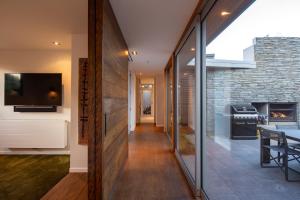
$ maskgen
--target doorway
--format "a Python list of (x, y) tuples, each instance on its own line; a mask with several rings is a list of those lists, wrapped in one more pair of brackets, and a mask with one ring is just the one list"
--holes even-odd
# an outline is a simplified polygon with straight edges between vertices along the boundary
[(144, 123), (153, 123), (154, 121), (154, 100), (153, 89), (153, 85), (151, 84), (145, 84), (141, 85), (141, 122)]
[(155, 123), (155, 79), (151, 77), (140, 77), (137, 86), (138, 84), (139, 89), (139, 93), (138, 97), (139, 99), (137, 102), (137, 110), (139, 114), (137, 115), (141, 119), (137, 120), (137, 121), (141, 123)]

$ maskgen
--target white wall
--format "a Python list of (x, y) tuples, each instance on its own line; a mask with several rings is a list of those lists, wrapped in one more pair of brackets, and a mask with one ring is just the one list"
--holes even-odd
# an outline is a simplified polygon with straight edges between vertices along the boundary
[(136, 74), (133, 72), (129, 72), (129, 76), (128, 78), (129, 82), (128, 99), (129, 104), (128, 105), (128, 113), (129, 127), (129, 131), (134, 131), (136, 126)]
[(71, 82), (72, 84), (71, 89), (72, 93), (71, 94), (72, 99), (71, 110), (72, 108), (71, 117), (71, 123), (70, 152), (71, 156), (70, 161), (70, 172), (87, 172), (88, 166), (88, 150), (87, 145), (79, 145), (78, 142), (78, 76), (79, 68), (78, 66), (79, 62), (79, 58), (88, 58), (88, 36), (80, 34), (76, 35), (73, 35), (72, 40), (72, 70), (71, 75), (72, 73), (72, 78)]
[[(62, 50), (12, 50), (6, 51), (2, 50), (0, 53), (0, 120), (15, 119), (60, 119), (70, 121), (71, 99), (71, 61), (71, 56), (70, 51)], [(58, 112), (52, 113), (21, 113), (13, 111), (13, 106), (4, 106), (4, 73), (22, 73), (20, 72), (29, 73), (62, 73), (63, 89), (64, 96), (63, 97), (63, 106), (59, 108)], [(33, 150), (23, 150), (19, 151), (8, 149), (0, 149), (0, 153), (47, 153), (51, 154), (60, 153), (68, 153), (68, 149), (45, 150), (47, 149), (37, 151)]]
[(164, 123), (165, 117), (164, 118), (165, 112), (165, 98), (164, 81), (164, 76), (162, 72), (161, 74), (157, 74), (155, 77), (156, 82), (155, 80), (156, 86), (155, 84), (156, 90), (156, 95), (155, 93), (156, 103), (156, 113), (155, 111), (156, 117), (156, 125), (160, 127), (164, 127), (165, 121)]
[[(87, 35), (74, 35), (72, 38), (72, 51), (49, 50), (21, 51), (0, 51), (0, 119), (60, 119), (70, 121), (69, 130), (69, 146), (65, 149), (43, 149), (26, 151), (24, 150), (18, 151), (7, 149), (0, 149), (0, 153), (18, 153), (22, 154), (27, 153), (39, 153), (52, 154), (71, 153), (70, 164), (70, 172), (87, 172), (87, 160), (88, 154), (86, 145), (78, 145), (78, 59), (82, 57), (88, 58), (88, 39)], [(4, 73), (11, 73), (13, 72), (54, 73), (62, 73), (63, 85), (63, 106), (59, 108), (58, 112), (52, 113), (23, 113), (13, 112), (13, 106), (4, 106)]]

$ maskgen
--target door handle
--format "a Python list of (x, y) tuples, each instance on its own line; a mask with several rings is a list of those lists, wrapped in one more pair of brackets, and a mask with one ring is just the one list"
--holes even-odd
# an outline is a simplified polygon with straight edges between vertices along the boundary
[(104, 136), (106, 136), (107, 132), (107, 124), (106, 126), (107, 122), (107, 114), (105, 111), (104, 116)]

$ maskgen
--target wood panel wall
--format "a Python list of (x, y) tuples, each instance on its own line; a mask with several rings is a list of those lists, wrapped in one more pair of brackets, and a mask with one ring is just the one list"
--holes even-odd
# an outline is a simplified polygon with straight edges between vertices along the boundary
[(90, 74), (88, 85), (89, 94), (88, 101), (88, 168), (88, 200), (102, 199), (102, 33), (103, 19), (102, 15), (103, 11), (103, 0), (89, 0), (88, 5), (88, 60), (89, 76)]
[(89, 0), (89, 70), (90, 76), (89, 91), (89, 127), (88, 125), (89, 139), (89, 197), (90, 200), (99, 199), (109, 199), (113, 191), (113, 187), (121, 172), (128, 156), (128, 87), (128, 58), (126, 54), (127, 46), (117, 22), (110, 4), (108, 0)]
[(110, 4), (108, 0), (104, 0), (103, 23), (103, 71), (102, 75), (103, 81), (103, 109), (105, 117), (105, 122), (103, 130), (104, 134), (103, 151), (103, 199), (109, 199), (113, 189), (113, 187), (123, 167), (128, 156), (128, 58), (126, 54), (127, 46), (117, 22)]
[(89, 76), (90, 78), (88, 71), (88, 59), (86, 58), (79, 58), (79, 75), (78, 100), (78, 116), (79, 114), (78, 128), (79, 132), (78, 137), (78, 144), (87, 144), (88, 142), (88, 92), (89, 87), (88, 89)]

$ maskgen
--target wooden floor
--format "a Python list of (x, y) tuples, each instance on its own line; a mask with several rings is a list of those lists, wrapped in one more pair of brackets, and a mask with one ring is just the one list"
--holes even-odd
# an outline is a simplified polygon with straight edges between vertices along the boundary
[(127, 200), (186, 200), (193, 199), (184, 177), (181, 172), (175, 157), (171, 150), (168, 139), (166, 135), (161, 128), (155, 128), (153, 125), (150, 124), (137, 127), (135, 132), (129, 136), (129, 156), (128, 161), (118, 183), (116, 184), (115, 191), (112, 197), (113, 200), (118, 200), (122, 199)]
[(70, 173), (65, 177), (51, 190), (41, 199), (43, 200), (87, 200), (88, 195), (87, 178), (87, 173)]
[[(114, 192), (111, 199), (114, 200), (188, 200), (193, 199), (184, 176), (181, 172), (175, 157), (171, 150), (167, 136), (163, 132), (161, 128), (156, 128), (150, 124), (138, 126), (135, 132), (129, 136), (129, 157), (123, 172), (120, 176), (119, 182), (115, 185)], [(73, 174), (68, 175), (47, 194), (42, 200), (83, 200), (87, 199), (87, 178), (86, 174)]]

